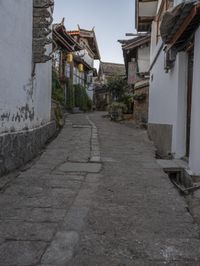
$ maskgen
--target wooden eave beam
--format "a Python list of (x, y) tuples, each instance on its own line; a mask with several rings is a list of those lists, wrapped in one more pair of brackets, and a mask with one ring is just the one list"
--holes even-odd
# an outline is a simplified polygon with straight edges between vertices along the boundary
[(139, 2), (145, 3), (146, 2), (157, 2), (159, 0), (139, 0)]
[[(158, 2), (158, 0), (135, 0), (135, 24), (137, 31), (139, 28), (140, 19), (141, 17), (139, 15), (139, 3), (147, 3), (154, 2)], [(150, 22), (155, 19), (154, 18), (153, 16), (153, 20), (151, 16), (151, 21), (148, 22)]]
[(185, 19), (183, 23), (179, 29), (176, 33), (172, 38), (170, 41), (170, 42), (167, 46), (167, 50), (169, 50), (177, 41), (181, 36), (197, 13), (197, 9), (200, 8), (200, 4), (194, 6), (189, 14)]
[[(159, 8), (158, 12), (156, 16), (156, 22), (160, 16), (161, 16), (164, 9), (165, 4), (166, 6), (166, 1), (164, 0), (162, 0), (162, 1)], [(166, 7), (166, 8), (167, 8), (168, 7)]]
[(139, 24), (141, 22), (145, 22), (143, 23), (148, 22), (152, 22), (153, 21), (155, 17), (153, 16), (141, 16), (143, 17), (140, 16), (138, 20), (139, 20)]

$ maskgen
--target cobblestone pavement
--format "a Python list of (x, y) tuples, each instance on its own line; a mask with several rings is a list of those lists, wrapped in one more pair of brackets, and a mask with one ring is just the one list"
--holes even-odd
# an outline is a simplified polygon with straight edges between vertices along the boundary
[(116, 266), (150, 266), (165, 265), (196, 266), (200, 265), (200, 250), (199, 229), (188, 212), (184, 199), (180, 196), (156, 162), (153, 146), (143, 131), (131, 126), (114, 123), (103, 117), (101, 112), (88, 115), (83, 114), (69, 115), (64, 128), (56, 139), (48, 145), (45, 151), (30, 167), (16, 175), (10, 175), (0, 179), (0, 266)]

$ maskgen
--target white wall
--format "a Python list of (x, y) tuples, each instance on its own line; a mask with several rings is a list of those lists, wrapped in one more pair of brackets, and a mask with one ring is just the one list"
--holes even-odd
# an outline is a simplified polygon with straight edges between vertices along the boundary
[(185, 126), (186, 112), (186, 85), (187, 61), (187, 57), (185, 53), (178, 53), (174, 68), (168, 73), (165, 73), (164, 66), (164, 52), (162, 51), (159, 56), (151, 71), (150, 85), (149, 96), (149, 123), (158, 124), (168, 124), (173, 126), (172, 139), (172, 152), (175, 157), (180, 157), (185, 155), (185, 134), (186, 130)]
[(0, 133), (12, 130), (20, 130), (26, 128), (32, 128), (48, 122), (50, 118), (51, 86), (51, 63), (36, 65), (36, 76), (33, 81), (32, 77), (32, 29), (33, 5), (32, 0), (19, 0), (15, 1), (11, 0), (1, 0), (0, 3), (0, 81)]
[(194, 64), (193, 81), (192, 102), (191, 122), (190, 151), (189, 165), (194, 174), (200, 175), (200, 48), (199, 50), (200, 42), (200, 27), (196, 32), (195, 36), (194, 57)]
[(175, 66), (173, 70), (169, 73), (165, 73), (164, 68), (164, 54), (162, 51), (150, 73), (151, 77), (150, 83), (149, 114), (149, 122), (152, 123), (173, 124), (175, 120), (174, 115), (176, 111), (177, 93), (177, 86), (178, 82), (177, 73), (177, 66)]
[(36, 125), (44, 124), (50, 121), (51, 107), (51, 95), (52, 67), (52, 62), (50, 61), (44, 64), (37, 64), (36, 67), (36, 77), (34, 81), (34, 85), (35, 97), (34, 101), (35, 105), (35, 116), (36, 114), (34, 126)]
[(188, 62), (188, 58), (187, 53), (183, 52), (182, 52), (177, 55), (178, 74), (178, 86), (177, 99), (177, 103), (176, 107), (177, 111), (176, 120), (174, 128), (175, 140), (175, 148), (174, 146), (175, 157), (179, 158), (185, 156), (186, 152), (186, 132), (187, 112), (187, 82)]

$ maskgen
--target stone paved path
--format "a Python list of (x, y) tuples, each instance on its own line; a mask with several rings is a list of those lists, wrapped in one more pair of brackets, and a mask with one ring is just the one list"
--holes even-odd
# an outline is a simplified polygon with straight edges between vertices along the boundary
[(102, 117), (102, 113), (95, 113), (88, 116), (84, 114), (71, 115), (67, 118), (65, 126), (57, 138), (50, 144), (42, 155), (34, 162), (32, 166), (17, 176), (9, 176), (0, 179), (0, 266), (114, 266), (137, 265), (142, 266), (173, 265), (187, 266), (200, 265), (200, 248), (199, 229), (188, 212), (184, 200), (173, 187), (168, 178), (158, 166), (154, 157), (154, 148), (147, 138), (145, 131), (140, 130), (131, 126), (114, 123)]

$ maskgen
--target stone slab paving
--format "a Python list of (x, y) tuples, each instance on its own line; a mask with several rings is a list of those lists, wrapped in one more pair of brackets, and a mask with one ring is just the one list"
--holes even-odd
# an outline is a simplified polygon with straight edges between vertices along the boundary
[(68, 172), (81, 172), (92, 173), (96, 173), (100, 172), (101, 168), (101, 164), (93, 163), (65, 163), (61, 165), (58, 169), (59, 171)]
[(154, 158), (154, 147), (147, 137), (146, 132), (138, 129), (134, 126), (114, 123), (102, 117), (102, 113), (69, 115), (66, 120), (66, 124), (59, 135), (38, 158), (22, 171), (3, 178), (0, 184), (0, 266), (118, 266), (131, 265), (146, 266), (171, 265), (175, 266), (200, 265), (200, 251), (199, 228), (187, 210), (186, 202), (177, 192)]
[(43, 263), (58, 266), (67, 261), (72, 256), (78, 233), (73, 231), (71, 227), (68, 228), (72, 221), (74, 228), (82, 227), (83, 221), (88, 211), (88, 207), (78, 205), (90, 202), (92, 189), (87, 185), (87, 172), (100, 172), (101, 165), (89, 163), (91, 156), (91, 144), (92, 126), (85, 115), (73, 115), (68, 118), (64, 127), (57, 138), (53, 142), (49, 144), (44, 152), (28, 166), (21, 171), (9, 175), (2, 178), (0, 184), (0, 266), (15, 265), (19, 266), (38, 265)]
[(200, 250), (199, 227), (195, 224), (193, 219), (187, 210), (187, 205), (185, 201), (170, 182), (168, 177), (157, 163), (155, 157), (155, 149), (151, 142), (148, 140), (146, 132), (138, 129), (133, 125), (118, 124), (103, 118), (101, 114), (98, 113), (90, 115), (90, 119), (96, 124), (99, 136), (101, 159), (103, 165), (101, 173), (101, 177), (98, 182), (98, 187), (90, 206), (86, 221), (80, 235), (80, 239), (72, 259), (66, 265), (82, 266), (93, 265), (106, 265), (110, 266), (129, 265), (149, 266), (166, 265), (180, 266), (193, 265), (200, 266)]

